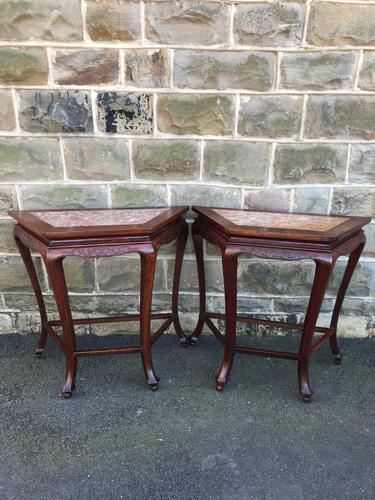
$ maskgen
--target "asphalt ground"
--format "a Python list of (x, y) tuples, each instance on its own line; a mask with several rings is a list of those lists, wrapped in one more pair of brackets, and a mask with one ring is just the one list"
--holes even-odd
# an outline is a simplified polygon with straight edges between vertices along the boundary
[[(171, 336), (162, 337), (153, 348), (155, 370), (161, 379), (159, 391), (153, 392), (146, 387), (139, 354), (80, 358), (78, 368), (77, 388), (72, 399), (64, 400), (59, 393), (64, 373), (64, 356), (50, 341), (42, 360), (34, 359), (32, 352), (36, 341), (35, 336), (1, 335), (0, 343), (0, 499), (15, 499), (129, 499), (133, 500), (268, 499), (343, 499), (374, 500), (375, 493), (375, 338), (360, 340), (342, 339), (340, 343), (344, 356), (342, 365), (335, 365), (326, 345), (316, 354), (311, 364), (311, 381), (314, 392), (312, 403), (306, 404), (298, 397), (296, 362), (236, 354), (230, 381), (222, 394), (214, 389), (214, 377), (220, 363), (222, 348), (213, 337), (202, 337), (194, 347), (184, 348)], [(239, 338), (240, 343), (286, 350), (296, 349), (298, 337), (268, 338)], [(138, 342), (136, 337), (79, 337), (79, 347), (129, 345)]]

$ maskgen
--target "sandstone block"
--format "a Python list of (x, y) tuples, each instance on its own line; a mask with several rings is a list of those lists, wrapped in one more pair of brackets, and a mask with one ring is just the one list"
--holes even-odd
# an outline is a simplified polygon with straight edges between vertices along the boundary
[(5, 131), (10, 131), (14, 130), (15, 126), (15, 115), (14, 108), (12, 100), (11, 91), (5, 90), (0, 90), (0, 130)]
[(57, 50), (54, 55), (53, 62), (53, 79), (57, 84), (66, 85), (96, 85), (112, 83), (118, 83), (119, 79), (119, 54), (117, 50), (109, 49), (94, 49), (90, 50)]
[(284, 54), (282, 59), (280, 68), (281, 72), (280, 83), (280, 88), (291, 89), (310, 89), (317, 90), (336, 89), (351, 88), (353, 85), (355, 72), (356, 54), (353, 52), (327, 52), (323, 53), (317, 52), (294, 53)]
[(371, 188), (353, 187), (342, 187), (334, 189), (333, 193), (332, 208), (331, 212), (334, 214), (340, 214), (358, 216), (375, 216), (375, 190)]
[(365, 51), (364, 53), (362, 65), (360, 71), (359, 79), (358, 84), (359, 88), (364, 90), (375, 91), (375, 52), (369, 51)]
[(375, 96), (329, 96), (315, 95), (308, 98), (305, 128), (305, 136), (309, 138), (331, 137), (336, 138), (371, 139), (375, 139)]
[(314, 266), (306, 262), (292, 262), (286, 261), (280, 262), (269, 260), (248, 260), (239, 262), (238, 271), (238, 281), (239, 291), (245, 293), (252, 293), (258, 295), (288, 295), (292, 289), (294, 294), (309, 295), (314, 274)]
[(17, 196), (16, 191), (14, 187), (9, 185), (0, 185), (0, 215), (4, 215), (5, 212), (9, 210), (16, 210), (18, 207)]
[(94, 261), (91, 259), (80, 259), (71, 257), (67, 257), (63, 262), (67, 285), (69, 291), (78, 293), (83, 292), (92, 292), (95, 288), (95, 278)]
[(138, 87), (169, 87), (170, 81), (170, 55), (168, 50), (164, 49), (135, 49), (125, 51), (125, 81), (127, 85)]
[(128, 183), (125, 185), (117, 185), (112, 188), (112, 204), (113, 208), (130, 207), (157, 206), (168, 206), (168, 195), (166, 186), (162, 185), (148, 184), (134, 184)]
[[(374, 296), (375, 290), (375, 262), (370, 262), (360, 261), (357, 266), (354, 272), (347, 291), (347, 296), (357, 296), (361, 297), (368, 296)], [(344, 271), (346, 266), (346, 262), (339, 261), (336, 266), (328, 292), (330, 294), (336, 295), (339, 288)]]
[(266, 189), (268, 190), (245, 190), (244, 197), (244, 208), (246, 209), (261, 210), (288, 211), (290, 203), (290, 194), (289, 190)]
[(64, 138), (64, 151), (67, 174), (70, 179), (79, 180), (100, 180), (104, 181), (123, 180), (128, 179), (130, 175), (129, 156), (127, 144), (124, 140), (89, 138)]
[[(97, 264), (97, 277), (99, 285), (100, 291), (112, 292), (131, 291), (138, 292), (140, 285), (140, 260), (136, 258), (115, 257), (110, 259), (102, 258), (98, 259)], [(154, 286), (154, 290), (164, 290), (163, 265), (162, 261), (158, 259), (155, 273)]]
[(138, 41), (141, 37), (140, 10), (140, 2), (136, 0), (135, 1), (129, 0), (125, 1), (119, 0), (86, 0), (87, 7), (86, 20), (87, 29), (90, 37), (93, 41), (117, 41), (121, 42)]
[(172, 1), (150, 2), (145, 2), (146, 38), (153, 42), (168, 44), (178, 44), (191, 45), (195, 44), (204, 45), (223, 44), (228, 42), (229, 38), (229, 6), (222, 2), (212, 1), (205, 1), (186, 0), (179, 2)]
[(159, 96), (157, 105), (158, 111), (158, 127), (160, 131), (164, 133), (183, 134), (210, 135), (229, 135), (233, 133), (234, 129), (234, 115), (235, 111), (234, 100), (233, 96), (217, 95), (175, 94)]
[(82, 40), (82, 22), (80, 4), (80, 0), (26, 0), (22, 1), (16, 0), (6, 0), (1, 2), (0, 33), (0, 39), (10, 41), (48, 40), (64, 42), (71, 41)]
[[(10, 292), (23, 291), (32, 292), (32, 288), (26, 269), (20, 256), (0, 256), (0, 267), (1, 281), (0, 288), (1, 292)], [(34, 258), (34, 264), (38, 274), (40, 277), (42, 273), (41, 268), (41, 258)], [(45, 289), (43, 279), (41, 282), (41, 286)]]
[(21, 191), (21, 196), (24, 209), (62, 209), (85, 208), (107, 208), (107, 191), (106, 186), (94, 185), (80, 186), (82, 185), (33, 185), (31, 186), (22, 186)]
[(288, 145), (278, 145), (276, 149), (274, 165), (274, 182), (280, 184), (330, 183), (337, 183), (345, 181), (345, 177), (347, 146), (343, 145), (315, 144), (290, 144)]
[(5, 252), (7, 253), (12, 252), (19, 253), (13, 237), (13, 231), (15, 224), (11, 221), (6, 220), (2, 220), (0, 223), (0, 252)]
[(273, 46), (297, 46), (301, 42), (304, 18), (304, 6), (298, 3), (281, 2), (273, 3), (259, 2), (261, 3), (251, 3), (237, 4), (234, 20), (234, 34), (235, 42), (242, 45)]
[(10, 137), (6, 138), (0, 138), (0, 175), (3, 181), (12, 181), (16, 182), (25, 181), (57, 180), (63, 177), (58, 140), (53, 138), (17, 138)]
[(225, 52), (213, 51), (176, 50), (174, 56), (174, 86), (181, 88), (206, 89), (223, 89), (236, 88), (261, 91), (268, 91), (272, 85), (273, 77), (273, 68), (275, 56), (273, 53), (264, 52), (230, 51)]
[(181, 205), (190, 205), (213, 206), (228, 208), (241, 208), (241, 193), (240, 189), (217, 187), (206, 185), (193, 185), (189, 186), (181, 185), (171, 186), (171, 200), (172, 204)]
[(331, 3), (329, 2), (313, 2), (311, 8), (307, 37), (309, 43), (320, 46), (325, 45), (337, 46), (356, 45), (375, 45), (375, 5)]
[(315, 187), (307, 188), (297, 188), (294, 193), (293, 210), (295, 212), (315, 213), (320, 214), (326, 214), (328, 209), (330, 192), (329, 188)]
[(371, 144), (353, 144), (351, 150), (349, 169), (349, 181), (356, 183), (366, 183), (375, 184), (375, 145)]
[(42, 85), (47, 84), (48, 78), (48, 70), (47, 55), (45, 49), (41, 48), (11, 47), (2, 47), (0, 50), (0, 83), (6, 85)]
[(246, 136), (275, 138), (282, 137), (296, 138), (299, 132), (300, 126), (302, 106), (302, 98), (293, 96), (258, 96), (248, 97), (242, 96), (241, 101), (239, 115), (238, 130), (239, 134)]
[(266, 144), (235, 141), (207, 141), (204, 151), (204, 159), (203, 180), (234, 184), (247, 184), (260, 185), (264, 184), (267, 178), (267, 173), (270, 156), (270, 146)]
[(200, 161), (200, 147), (198, 141), (155, 140), (147, 141), (133, 141), (133, 157), (134, 169), (136, 177), (143, 179), (186, 180), (195, 179), (199, 178)]
[(80, 91), (19, 90), (20, 104), (20, 125), (22, 129), (32, 132), (91, 132), (93, 129), (91, 104), (89, 92)]
[(139, 94), (119, 92), (102, 92), (97, 95), (98, 121), (98, 127), (100, 131), (110, 133), (150, 134), (153, 129), (152, 95), (148, 94)]

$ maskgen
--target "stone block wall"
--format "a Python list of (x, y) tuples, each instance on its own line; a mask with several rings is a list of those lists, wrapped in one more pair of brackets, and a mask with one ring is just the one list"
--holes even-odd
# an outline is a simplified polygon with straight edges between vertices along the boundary
[[(22, 333), (38, 329), (38, 318), (29, 282), (12, 239), (12, 222), (5, 214), (6, 209), (33, 209), (188, 204), (375, 216), (375, 1), (257, 1), (17, 0), (0, 0), (0, 225), (0, 331)], [(242, 258), (239, 267), (239, 306), (241, 311), (293, 321), (302, 320), (312, 280), (313, 266), (308, 262), (285, 263)], [(138, 308), (139, 263), (136, 257), (89, 260), (66, 259), (66, 271), (75, 315), (116, 314)], [(375, 224), (367, 227), (368, 243), (345, 302), (340, 335), (365, 336), (374, 333), (375, 307)], [(197, 282), (192, 246), (189, 240), (183, 271), (181, 302), (184, 323), (191, 331), (197, 314)], [(170, 298), (174, 248), (172, 244), (160, 252), (154, 295), (155, 307), (167, 309)], [(210, 308), (223, 309), (221, 264), (216, 248), (206, 247)], [(321, 321), (326, 321), (345, 261), (339, 263), (324, 305)], [(34, 257), (49, 307), (55, 308), (46, 273), (39, 256)], [(108, 333), (114, 326), (86, 327), (82, 332)], [(246, 333), (265, 334), (261, 328)]]

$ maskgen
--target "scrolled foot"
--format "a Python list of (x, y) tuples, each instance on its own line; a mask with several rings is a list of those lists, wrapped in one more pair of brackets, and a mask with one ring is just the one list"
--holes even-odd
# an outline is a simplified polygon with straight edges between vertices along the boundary
[(223, 392), (225, 384), (218, 382), (216, 384), (216, 390), (219, 392)]
[(41, 349), (37, 348), (36, 350), (35, 348), (34, 355), (35, 357), (39, 359), (42, 358), (42, 354), (44, 350), (45, 349)]
[(188, 341), (190, 346), (194, 346), (198, 340), (198, 337), (190, 336), (189, 338), (188, 336)]
[(311, 402), (313, 391), (308, 387), (303, 387), (301, 391), (300, 392), (302, 398), (305, 403), (307, 403)]
[(157, 391), (158, 387), (158, 383), (154, 383), (152, 384), (148, 384), (149, 389), (154, 392), (155, 391)]
[(181, 338), (179, 338), (179, 343), (184, 347), (188, 347), (190, 345), (190, 341), (189, 341), (188, 337), (183, 336), (185, 337)]
[(335, 355), (334, 356), (334, 361), (336, 365), (342, 364), (341, 363), (342, 359), (342, 355), (341, 354), (337, 354)]
[(72, 391), (63, 391), (63, 397), (64, 399), (68, 399), (72, 397)]

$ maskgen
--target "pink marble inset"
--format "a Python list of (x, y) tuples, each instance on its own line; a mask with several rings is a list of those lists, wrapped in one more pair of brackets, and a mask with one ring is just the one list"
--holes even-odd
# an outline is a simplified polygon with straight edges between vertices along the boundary
[(137, 224), (143, 224), (155, 218), (167, 210), (167, 208), (152, 208), (148, 209), (122, 209), (104, 210), (100, 209), (86, 210), (48, 211), (46, 212), (31, 212), (34, 216), (54, 227), (69, 227), (92, 226), (126, 225)]
[(336, 217), (313, 215), (305, 215), (289, 213), (273, 213), (267, 212), (234, 210), (226, 209), (215, 209), (214, 211), (234, 224), (244, 226), (254, 226), (264, 228), (299, 230), (305, 230), (321, 232), (331, 229), (346, 221), (346, 217)]

